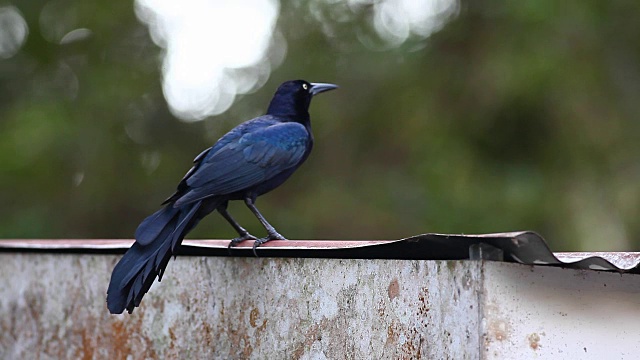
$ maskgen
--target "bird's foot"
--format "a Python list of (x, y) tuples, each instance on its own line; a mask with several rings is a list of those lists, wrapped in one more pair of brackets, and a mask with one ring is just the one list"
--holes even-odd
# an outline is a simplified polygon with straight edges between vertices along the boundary
[(271, 233), (266, 237), (261, 238), (254, 241), (253, 248), (253, 252), (256, 257), (258, 257), (257, 253), (256, 251), (257, 247), (269, 241), (274, 240), (287, 240), (285, 237), (280, 234), (276, 232), (272, 232), (274, 233)]
[(228, 246), (228, 248), (229, 248), (233, 247), (242, 242), (246, 240), (253, 240), (257, 241), (260, 240), (256, 237), (247, 232), (248, 233), (240, 234), (240, 236), (235, 238), (231, 240)]

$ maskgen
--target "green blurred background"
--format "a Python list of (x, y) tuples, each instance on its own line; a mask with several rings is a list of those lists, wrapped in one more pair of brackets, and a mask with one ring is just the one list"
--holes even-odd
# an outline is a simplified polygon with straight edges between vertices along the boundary
[[(173, 109), (162, 90), (168, 64), (162, 60), (171, 50), (150, 13), (164, 1), (29, 0), (0, 3), (0, 238), (131, 238), (138, 223), (172, 192), (194, 157), (234, 125), (263, 113), (274, 90), (283, 81), (296, 78), (340, 84), (341, 89), (316, 97), (311, 108), (316, 145), (308, 161), (284, 186), (260, 198), (257, 205), (280, 232), (292, 239), (395, 239), (426, 232), (469, 233), (535, 230), (544, 236), (554, 250), (637, 250), (640, 240), (640, 1), (485, 1), (425, 0), (421, 9), (407, 7), (407, 1), (264, 1), (275, 10), (275, 20), (261, 64), (223, 70), (231, 78), (251, 80), (222, 114), (199, 116)], [(190, 238), (230, 238), (236, 234), (216, 213), (202, 221)], [(243, 204), (230, 205), (230, 212), (255, 235), (265, 232)], [(231, 20), (251, 35), (253, 18), (240, 15)], [(209, 47), (205, 34), (190, 45)]]

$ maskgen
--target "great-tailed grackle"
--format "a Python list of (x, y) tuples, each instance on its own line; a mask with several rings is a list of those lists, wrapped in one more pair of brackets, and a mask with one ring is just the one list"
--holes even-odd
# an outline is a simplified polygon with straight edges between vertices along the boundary
[[(180, 182), (175, 193), (163, 202), (165, 207), (143, 220), (135, 232), (136, 241), (114, 268), (107, 293), (107, 305), (110, 313), (122, 313), (125, 309), (130, 313), (137, 307), (157, 276), (161, 280), (168, 262), (185, 236), (203, 217), (216, 210), (233, 226), (239, 236), (231, 241), (230, 247), (244, 240), (254, 240), (253, 249), (270, 240), (278, 239), (285, 240), (264, 218), (254, 204), (257, 197), (281, 185), (306, 159), (314, 146), (308, 110), (312, 96), (322, 92), (335, 89), (337, 85), (296, 80), (283, 83), (277, 90), (265, 115), (240, 124), (218, 140), (214, 145), (197, 156), (192, 167)], [(226, 210), (230, 200), (242, 200), (264, 226), (268, 235), (262, 238), (256, 238), (236, 222)]]

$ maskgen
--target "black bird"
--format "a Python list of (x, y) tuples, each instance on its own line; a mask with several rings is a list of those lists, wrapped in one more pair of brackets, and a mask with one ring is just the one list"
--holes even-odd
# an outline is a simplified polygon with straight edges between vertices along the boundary
[[(231, 241), (229, 247), (246, 240), (254, 240), (253, 249), (268, 241), (276, 239), (285, 240), (265, 219), (254, 204), (257, 197), (270, 191), (282, 184), (307, 158), (313, 148), (313, 138), (308, 110), (312, 96), (338, 87), (336, 85), (295, 80), (283, 83), (277, 90), (265, 115), (240, 124), (218, 140), (211, 148), (205, 150), (194, 159), (194, 164), (177, 186), (176, 192), (163, 202), (164, 208), (146, 218), (138, 227), (135, 234), (136, 241), (114, 268), (107, 293), (107, 306), (111, 313), (122, 313), (125, 309), (130, 313), (137, 307), (157, 276), (161, 280), (168, 262), (185, 236), (204, 217), (216, 209), (240, 235)], [(262, 238), (256, 238), (234, 220), (226, 209), (230, 200), (242, 200), (264, 226), (268, 235)]]

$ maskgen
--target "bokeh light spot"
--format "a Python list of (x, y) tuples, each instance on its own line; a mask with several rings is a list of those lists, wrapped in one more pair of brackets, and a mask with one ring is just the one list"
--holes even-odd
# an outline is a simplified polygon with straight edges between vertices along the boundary
[[(271, 0), (243, 0), (231, 2), (196, 0), (187, 0), (180, 2), (168, 0), (137, 0), (137, 16), (147, 24), (154, 42), (166, 50), (163, 59), (163, 88), (165, 97), (173, 114), (183, 120), (191, 121), (201, 120), (208, 116), (220, 114), (228, 109), (233, 103), (237, 94), (246, 93), (254, 90), (266, 82), (272, 67), (279, 65), (270, 63), (268, 55), (274, 41), (273, 35), (279, 10), (279, 2)], [(234, 71), (240, 69), (249, 71)]]
[(26, 22), (17, 8), (10, 6), (0, 7), (0, 29), (3, 29), (0, 32), (0, 58), (5, 59), (10, 58), (16, 54), (27, 39), (29, 30)]

